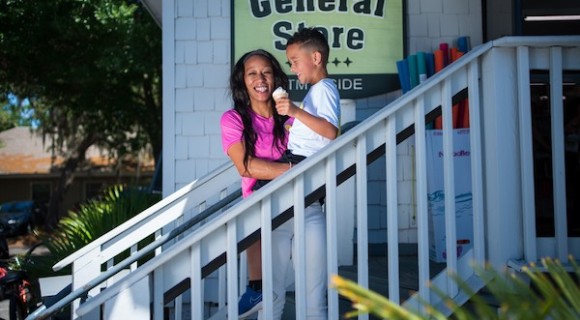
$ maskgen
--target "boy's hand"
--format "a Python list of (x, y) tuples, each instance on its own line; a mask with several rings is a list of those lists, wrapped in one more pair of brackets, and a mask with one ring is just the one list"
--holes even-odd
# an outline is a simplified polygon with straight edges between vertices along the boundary
[(293, 104), (290, 100), (290, 99), (286, 97), (282, 97), (275, 100), (276, 104), (276, 109), (279, 115), (287, 115), (291, 117), (295, 117), (296, 110), (298, 107)]
[(338, 129), (332, 124), (325, 119), (311, 114), (292, 103), (290, 99), (286, 97), (277, 97), (275, 100), (277, 113), (281, 115), (286, 115), (299, 120), (316, 133), (328, 139), (332, 140), (336, 138), (338, 134)]

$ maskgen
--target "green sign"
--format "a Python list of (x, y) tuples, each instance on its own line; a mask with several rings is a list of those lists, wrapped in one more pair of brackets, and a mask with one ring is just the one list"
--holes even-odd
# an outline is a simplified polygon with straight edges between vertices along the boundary
[(330, 54), (328, 67), (329, 77), (336, 80), (342, 98), (349, 98), (353, 99), (372, 96), (396, 90), (400, 88), (395, 61), (403, 59), (404, 44), (403, 23), (403, 0), (361, 0), (357, 1), (347, 0), (232, 0), (232, 58), (234, 62), (247, 52), (260, 48), (271, 52), (285, 67), (285, 71), (290, 77), (290, 94), (292, 99), (299, 100), (305, 95), (308, 87), (301, 85), (290, 71), (285, 53), (286, 43), (293, 33), (304, 27), (315, 27), (325, 34), (329, 42)]

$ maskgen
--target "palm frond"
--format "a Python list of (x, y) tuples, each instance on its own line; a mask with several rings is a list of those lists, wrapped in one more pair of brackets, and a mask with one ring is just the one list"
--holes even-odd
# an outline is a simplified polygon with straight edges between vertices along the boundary
[[(476, 274), (487, 283), (487, 289), (499, 304), (499, 308), (494, 308), (478, 293), (473, 292), (466, 283), (453, 273), (451, 277), (465, 293), (472, 295), (470, 309), (466, 305), (460, 306), (451, 298), (445, 295), (442, 291), (435, 287), (430, 288), (441, 297), (448, 308), (453, 311), (452, 318), (457, 320), (494, 319), (580, 319), (580, 290), (579, 283), (580, 269), (571, 256), (569, 260), (573, 270), (569, 272), (563, 267), (560, 261), (549, 258), (542, 259), (542, 270), (534, 265), (524, 268), (523, 274), (517, 274), (508, 270), (498, 271), (489, 266), (474, 266)], [(356, 311), (350, 313), (345, 316), (350, 317), (363, 313), (369, 313), (381, 318), (396, 319), (448, 319), (432, 305), (419, 298), (420, 302), (423, 306), (423, 312), (407, 309), (370, 290), (361, 287), (351, 281), (336, 275), (331, 278), (332, 284), (340, 294), (351, 300)], [(522, 275), (526, 276), (529, 282), (522, 279)]]

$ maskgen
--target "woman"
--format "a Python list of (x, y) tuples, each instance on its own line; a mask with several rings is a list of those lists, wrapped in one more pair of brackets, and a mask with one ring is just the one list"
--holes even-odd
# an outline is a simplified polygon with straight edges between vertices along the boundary
[[(289, 117), (280, 115), (275, 110), (275, 104), (272, 98), (272, 92), (278, 87), (288, 88), (288, 79), (277, 60), (269, 52), (262, 50), (256, 50), (244, 54), (235, 65), (230, 78), (230, 90), (234, 104), (234, 108), (225, 112), (221, 117), (222, 145), (225, 152), (234, 164), (242, 178), (242, 194), (244, 198), (250, 196), (257, 179), (269, 180), (273, 179), (289, 169), (291, 165), (287, 163), (274, 162), (285, 152), (287, 141), (287, 133), (285, 129), (285, 123)], [(262, 282), (260, 241), (247, 248), (249, 276), (249, 284), (247, 290), (239, 300), (239, 312), (241, 318), (254, 313), (261, 308), (262, 300), (261, 288)]]

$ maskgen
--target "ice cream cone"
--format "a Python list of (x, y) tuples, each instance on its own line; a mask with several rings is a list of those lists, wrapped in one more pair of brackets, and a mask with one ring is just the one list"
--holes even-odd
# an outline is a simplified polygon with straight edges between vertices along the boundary
[(282, 88), (283, 87), (278, 87), (272, 94), (272, 98), (273, 96), (274, 100), (277, 100), (281, 98), (287, 98), (288, 96), (288, 95), (287, 91)]

